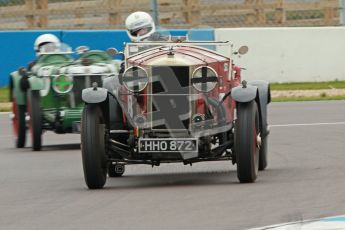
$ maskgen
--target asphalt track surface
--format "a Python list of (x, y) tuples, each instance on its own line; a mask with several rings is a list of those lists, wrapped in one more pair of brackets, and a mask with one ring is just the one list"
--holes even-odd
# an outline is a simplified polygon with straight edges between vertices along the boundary
[(149, 166), (128, 166), (125, 175), (121, 178), (109, 178), (104, 190), (87, 190), (83, 177), (78, 135), (58, 135), (51, 133), (45, 133), (43, 151), (33, 153), (30, 148), (18, 149), (13, 148), (12, 134), (7, 114), (0, 114), (0, 229), (138, 229), (244, 229), (283, 222), (345, 214), (345, 101), (324, 102), (271, 103), (269, 111), (269, 119), (272, 126), (269, 143), (269, 166), (267, 170), (260, 173), (257, 182), (252, 184), (240, 184), (237, 179), (235, 166), (228, 162), (198, 163), (191, 167), (180, 164), (171, 164), (153, 168)]

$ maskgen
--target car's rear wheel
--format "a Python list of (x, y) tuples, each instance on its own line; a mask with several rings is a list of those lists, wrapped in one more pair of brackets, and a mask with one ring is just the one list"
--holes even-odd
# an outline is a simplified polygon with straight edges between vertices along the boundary
[(15, 146), (18, 148), (22, 148), (25, 146), (26, 138), (26, 124), (25, 117), (26, 109), (26, 105), (18, 105), (15, 98), (13, 98), (12, 101), (12, 126), (15, 139)]
[(237, 167), (237, 172), (238, 178), (241, 183), (250, 183), (255, 181), (257, 177), (258, 172), (259, 156), (260, 131), (259, 118), (259, 114), (257, 104), (255, 101), (253, 101), (246, 103), (239, 103), (237, 107), (237, 119), (235, 125), (235, 148)]
[(31, 136), (32, 148), (35, 152), (41, 150), (42, 142), (42, 113), (40, 105), (40, 92), (37, 90), (29, 90), (28, 93), (28, 102), (27, 106), (28, 112), (30, 119), (29, 124), (29, 128)]
[(95, 104), (87, 104), (84, 108), (82, 118), (81, 125), (82, 123), (81, 132), (81, 140), (82, 158), (84, 174), (85, 181), (89, 189), (98, 189), (103, 188), (106, 181), (107, 173), (107, 162), (105, 150), (105, 130), (104, 117), (101, 109), (99, 105)]
[(110, 177), (120, 177), (124, 174), (125, 170), (125, 165), (123, 164), (109, 164), (108, 171), (109, 178)]

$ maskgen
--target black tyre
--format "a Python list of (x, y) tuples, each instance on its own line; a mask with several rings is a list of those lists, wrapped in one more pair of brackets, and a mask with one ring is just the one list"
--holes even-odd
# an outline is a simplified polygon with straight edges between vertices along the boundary
[(26, 138), (26, 124), (25, 117), (26, 109), (26, 105), (18, 105), (16, 102), (16, 98), (12, 99), (12, 113), (13, 115), (12, 120), (12, 124), (15, 141), (15, 144), (16, 148), (22, 148), (25, 146)]
[(105, 132), (104, 117), (101, 109), (99, 105), (95, 104), (86, 104), (83, 112), (81, 124), (81, 140), (82, 158), (84, 174), (85, 181), (89, 189), (98, 189), (103, 188), (106, 181), (107, 173), (107, 161), (105, 151)]
[(259, 139), (257, 138), (259, 131), (260, 127), (259, 122), (259, 114), (257, 105), (255, 101), (247, 103), (239, 103), (237, 107), (237, 119), (235, 125), (235, 148), (237, 167), (237, 172), (238, 178), (241, 183), (250, 183), (255, 181), (257, 177), (259, 160), (259, 150), (257, 140)]
[(268, 142), (267, 144), (268, 140), (268, 136), (267, 136), (261, 139), (260, 151), (258, 152), (260, 153), (259, 160), (259, 170), (262, 171), (266, 169), (267, 167), (267, 154)]
[(31, 136), (32, 148), (35, 152), (41, 150), (42, 142), (42, 113), (40, 105), (40, 92), (37, 90), (28, 90), (28, 102), (27, 107), (30, 118), (29, 127)]
[(110, 177), (120, 177), (124, 174), (125, 170), (125, 165), (123, 164), (109, 164), (108, 171), (109, 178)]

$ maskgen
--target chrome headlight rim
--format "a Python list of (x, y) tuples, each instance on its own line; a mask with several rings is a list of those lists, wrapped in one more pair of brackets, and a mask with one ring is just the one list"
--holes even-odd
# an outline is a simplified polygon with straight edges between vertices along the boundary
[[(70, 92), (73, 88), (74, 84), (73, 80), (73, 76), (69, 74), (60, 74), (55, 76), (54, 75), (52, 83), (52, 87), (56, 93), (61, 94), (66, 94)], [(69, 85), (69, 87), (65, 90), (64, 91), (59, 89), (58, 86), (59, 84), (56, 83), (58, 78), (62, 77), (63, 75), (65, 78), (69, 78), (69, 81), (67, 85)]]
[[(149, 82), (149, 77), (148, 73), (143, 67), (139, 66), (129, 66), (123, 73), (122, 78), (122, 82), (126, 89), (131, 92), (134, 93), (138, 93), (144, 90), (147, 86)], [(138, 90), (135, 90), (126, 84), (127, 83), (125, 79), (126, 77), (126, 73), (134, 68), (142, 70), (145, 73), (146, 81)]]
[[(209, 66), (200, 66), (198, 67), (194, 70), (192, 74), (192, 79), (191, 77), (192, 81), (195, 77), (195, 75), (198, 71), (202, 71), (202, 68), (206, 68), (214, 73), (214, 75), (217, 79), (211, 87), (211, 88), (205, 91), (200, 88), (195, 86), (196, 83), (192, 83), (193, 88), (199, 92), (206, 93), (208, 93), (215, 89), (217, 85), (219, 76), (218, 75), (217, 71), (213, 68)], [(200, 78), (199, 76), (198, 78)]]

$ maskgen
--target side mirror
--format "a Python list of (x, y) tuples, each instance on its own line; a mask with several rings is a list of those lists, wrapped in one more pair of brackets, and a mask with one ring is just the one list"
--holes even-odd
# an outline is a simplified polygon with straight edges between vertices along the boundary
[(108, 48), (106, 51), (107, 54), (111, 56), (114, 56), (118, 54), (119, 53), (117, 49), (115, 48)]
[(243, 55), (247, 53), (249, 49), (248, 46), (241, 46), (238, 51), (237, 53), (241, 55)]
[(76, 48), (75, 51), (78, 55), (80, 55), (84, 53), (85, 53), (91, 49), (87, 46), (80, 46)]

